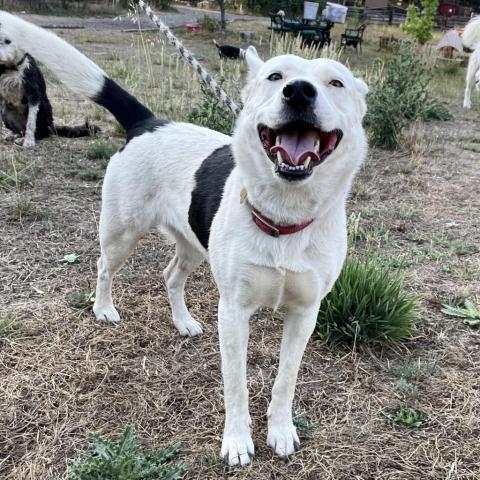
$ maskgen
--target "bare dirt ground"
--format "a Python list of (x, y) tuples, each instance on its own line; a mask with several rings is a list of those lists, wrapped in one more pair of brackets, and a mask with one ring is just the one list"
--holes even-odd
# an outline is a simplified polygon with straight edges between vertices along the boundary
[[(102, 178), (85, 175), (85, 169), (104, 170), (105, 161), (87, 159), (86, 151), (93, 139), (47, 139), (27, 151), (5, 140), (0, 145), (0, 170), (10, 172), (17, 182), (2, 181), (0, 196), (0, 246), (1, 318), (14, 320), (17, 330), (0, 334), (0, 478), (7, 480), (58, 480), (66, 477), (67, 460), (87, 446), (87, 432), (96, 431), (116, 437), (128, 422), (134, 425), (141, 444), (151, 448), (178, 442), (183, 446), (180, 458), (189, 464), (188, 479), (244, 479), (361, 480), (479, 479), (480, 333), (441, 313), (441, 304), (457, 297), (480, 301), (479, 160), (478, 95), (474, 111), (466, 113), (459, 108), (462, 91), (458, 91), (449, 100), (454, 121), (427, 124), (420, 133), (422, 149), (412, 155), (372, 150), (354, 186), (348, 211), (360, 217), (360, 228), (354, 248), (358, 255), (378, 255), (405, 272), (407, 288), (419, 296), (419, 325), (413, 340), (386, 348), (332, 346), (310, 341), (299, 377), (294, 411), (301, 421), (302, 450), (287, 462), (277, 459), (266, 446), (266, 410), (277, 367), (282, 315), (264, 311), (254, 317), (248, 358), (250, 402), (257, 455), (251, 468), (228, 471), (219, 458), (223, 420), (222, 390), (216, 320), (217, 290), (205, 264), (187, 282), (187, 305), (205, 328), (202, 338), (182, 340), (173, 327), (161, 273), (173, 253), (154, 233), (145, 238), (116, 278), (114, 296), (124, 321), (117, 327), (96, 322), (89, 310), (73, 306), (72, 294), (94, 290), (98, 249), (97, 234)], [(120, 146), (123, 142), (108, 115), (93, 115), (94, 108), (49, 81), (57, 122), (74, 124), (87, 115), (103, 129), (100, 136)], [(117, 36), (102, 44), (95, 42), (96, 33), (59, 32), (98, 62), (104, 61), (107, 50), (118, 47)], [(428, 424), (419, 430), (394, 426), (385, 416), (407, 403), (425, 415)], [(412, 380), (418, 392), (408, 396), (399, 385), (398, 369), (414, 366), (432, 366), (429, 373)], [(77, 263), (63, 263), (64, 254), (79, 254)], [(118, 54), (128, 56), (128, 39)], [(213, 63), (217, 54), (211, 51), (209, 61)]]

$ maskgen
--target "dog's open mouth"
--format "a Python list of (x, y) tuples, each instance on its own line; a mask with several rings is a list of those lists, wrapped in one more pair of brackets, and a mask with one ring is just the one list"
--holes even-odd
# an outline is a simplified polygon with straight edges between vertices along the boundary
[(337, 147), (343, 135), (341, 130), (326, 132), (306, 122), (291, 122), (277, 129), (272, 129), (264, 125), (258, 125), (259, 136), (266, 153), (275, 166), (275, 170), (278, 175), (288, 180), (298, 180), (308, 177), (312, 172), (314, 167), (320, 165)]

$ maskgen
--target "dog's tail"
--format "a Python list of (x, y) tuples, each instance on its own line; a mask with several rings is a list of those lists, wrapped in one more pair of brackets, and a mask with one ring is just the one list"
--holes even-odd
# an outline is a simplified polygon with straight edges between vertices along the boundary
[(61, 137), (76, 138), (84, 137), (88, 136), (92, 136), (100, 132), (100, 128), (98, 126), (90, 125), (89, 126), (88, 121), (85, 125), (72, 127), (66, 126), (59, 126), (55, 125), (53, 131), (54, 134)]
[(480, 15), (474, 17), (470, 20), (466, 26), (462, 35), (462, 41), (465, 46), (470, 49), (473, 50), (480, 47)]
[(90, 99), (110, 111), (127, 132), (137, 124), (154, 117), (152, 112), (107, 76), (101, 68), (72, 46), (54, 34), (6, 12), (0, 10), (0, 32), (10, 36), (18, 47), (40, 61), (63, 83), (74, 92)]
[(213, 44), (218, 48), (216, 49), (220, 49), (220, 46), (215, 39), (211, 40), (213, 41)]

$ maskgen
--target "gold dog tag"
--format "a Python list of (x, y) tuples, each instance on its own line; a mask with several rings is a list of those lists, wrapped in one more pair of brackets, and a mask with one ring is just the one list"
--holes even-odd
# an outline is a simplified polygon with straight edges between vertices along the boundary
[(243, 204), (245, 201), (247, 197), (247, 192), (245, 188), (243, 187), (240, 192), (240, 204)]

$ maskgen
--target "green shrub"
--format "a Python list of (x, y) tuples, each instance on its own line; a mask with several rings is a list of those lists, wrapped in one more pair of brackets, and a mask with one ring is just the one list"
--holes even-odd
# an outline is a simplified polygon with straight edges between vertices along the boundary
[(429, 86), (432, 76), (432, 71), (422, 56), (416, 52), (416, 44), (408, 41), (403, 41), (400, 45), (398, 54), (385, 62), (377, 61), (374, 67), (370, 92), (367, 97), (368, 109), (365, 124), (369, 128), (372, 144), (378, 146), (389, 149), (394, 149), (398, 147), (401, 134), (415, 120), (429, 120), (433, 119), (444, 120), (450, 118), (449, 112), (439, 101), (431, 96)]
[(323, 300), (319, 311), (316, 329), (316, 334), (321, 340), (330, 342), (345, 341), (372, 343), (382, 343), (406, 338), (411, 335), (416, 319), (415, 310), (416, 300), (404, 291), (402, 279), (399, 274), (392, 275), (389, 268), (372, 261), (362, 261), (350, 258), (346, 261), (341, 273), (332, 290)]
[(193, 108), (188, 117), (188, 121), (197, 125), (212, 129), (231, 136), (235, 119), (232, 113), (225, 107), (223, 102), (213, 94), (213, 93), (207, 86), (202, 83), (201, 86), (201, 97), (199, 103)]
[(89, 144), (87, 150), (87, 157), (90, 159), (108, 159), (116, 153), (118, 149), (116, 145), (103, 139), (97, 139)]
[(69, 461), (68, 480), (181, 480), (186, 472), (186, 465), (181, 463), (172, 466), (171, 462), (180, 450), (176, 445), (150, 452), (144, 452), (135, 441), (132, 426), (127, 426), (118, 442), (115, 443), (103, 438), (98, 434), (91, 434), (90, 442), (91, 452), (82, 453), (78, 458)]
[(435, 17), (439, 4), (439, 0), (420, 0), (422, 9), (421, 13), (416, 5), (410, 4), (407, 10), (406, 22), (401, 27), (403, 30), (411, 35), (422, 45), (429, 41), (432, 37), (435, 26)]
[(209, 16), (205, 15), (203, 17), (198, 19), (197, 22), (201, 25), (203, 30), (212, 33), (220, 30), (220, 22), (217, 20)]

